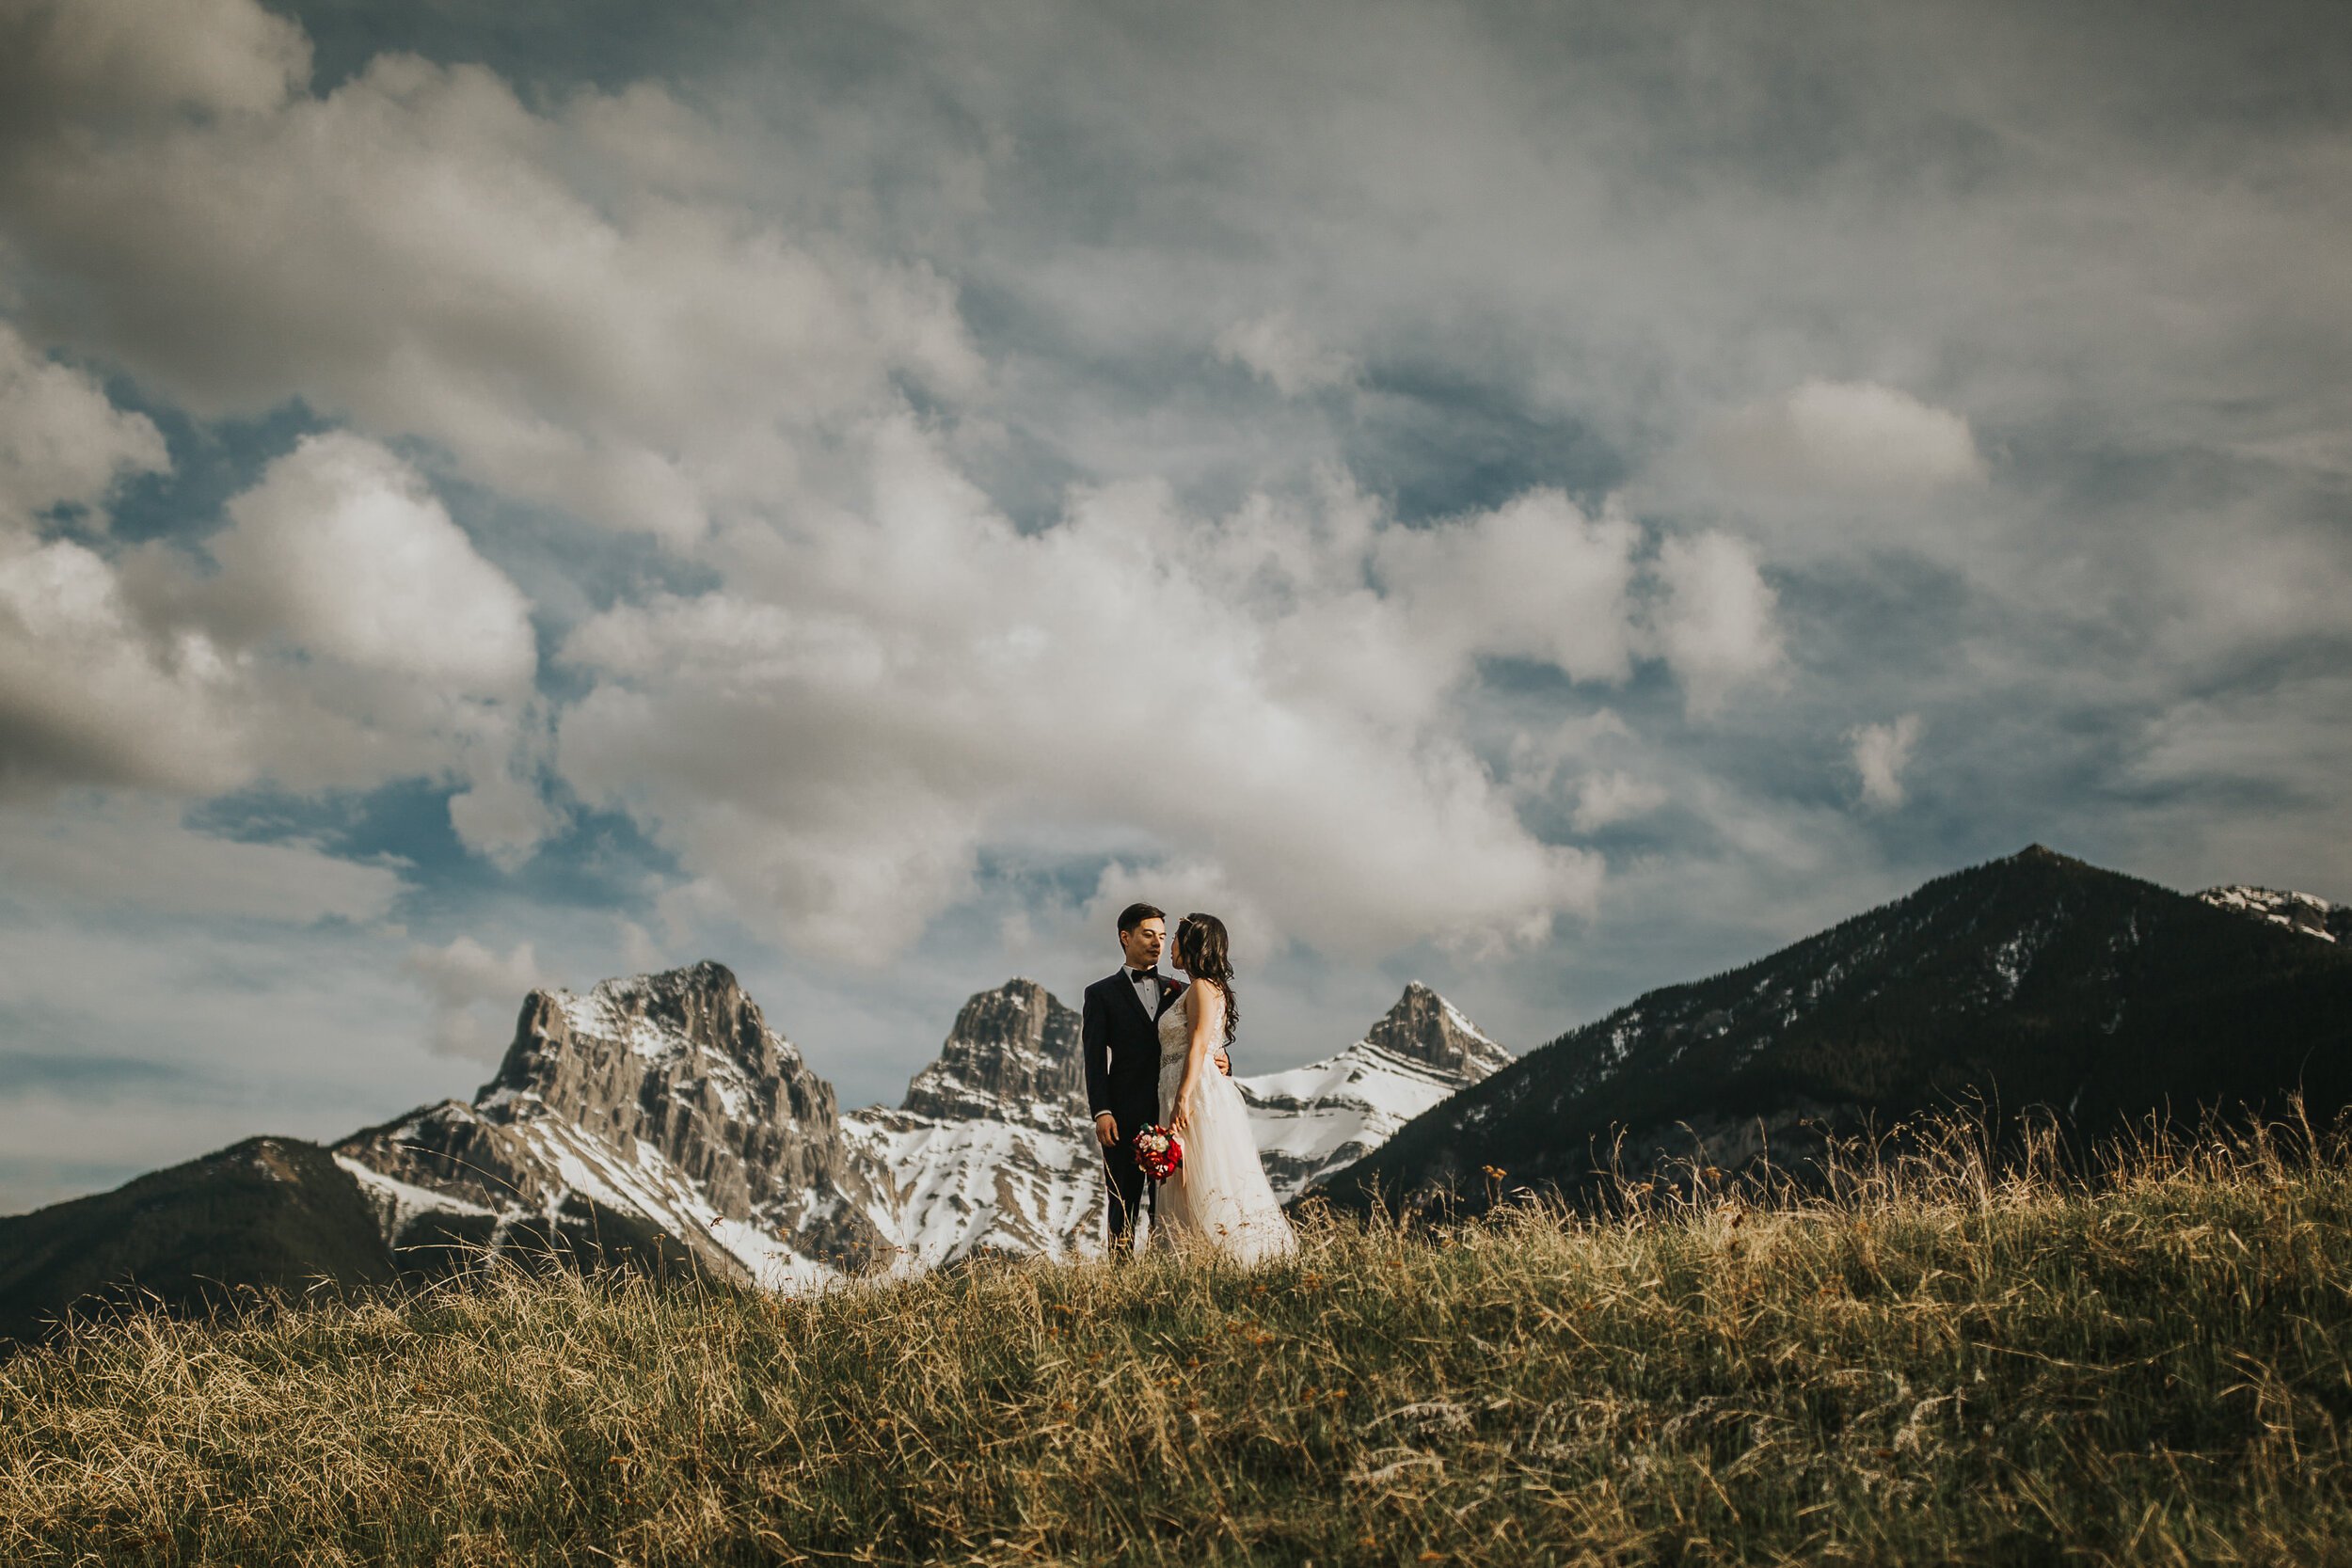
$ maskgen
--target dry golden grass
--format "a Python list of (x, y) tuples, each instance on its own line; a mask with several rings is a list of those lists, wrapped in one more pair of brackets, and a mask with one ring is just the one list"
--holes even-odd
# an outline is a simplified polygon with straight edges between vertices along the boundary
[(304, 1305), (238, 1326), (129, 1318), (0, 1364), (0, 1563), (1431, 1562), (2328, 1562), (2352, 1560), (2352, 1173), (2340, 1147), (2285, 1152), (2265, 1135), (2139, 1148), (2091, 1184), (2039, 1168), (1996, 1180), (1963, 1129), (1905, 1162), (1849, 1161), (1836, 1196), (1635, 1192), (1606, 1220), (1525, 1204), (1439, 1233), (1314, 1222), (1300, 1261), (1254, 1274), (1203, 1263), (987, 1265), (782, 1301), (502, 1271), (415, 1299)]

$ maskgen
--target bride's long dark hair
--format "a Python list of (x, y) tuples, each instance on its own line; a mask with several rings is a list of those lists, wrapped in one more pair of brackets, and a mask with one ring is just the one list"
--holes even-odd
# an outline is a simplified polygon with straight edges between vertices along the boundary
[(1177, 926), (1173, 945), (1175, 964), (1194, 981), (1208, 980), (1215, 982), (1225, 995), (1224, 1024), (1225, 1044), (1229, 1049), (1237, 1036), (1238, 1005), (1233, 993), (1227, 928), (1215, 915), (1195, 912), (1184, 916)]

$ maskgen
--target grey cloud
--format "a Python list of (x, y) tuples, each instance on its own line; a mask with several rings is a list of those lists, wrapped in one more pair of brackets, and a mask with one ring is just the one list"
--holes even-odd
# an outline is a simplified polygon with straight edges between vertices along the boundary
[(262, 411), (296, 395), (384, 435), (430, 438), (474, 479), (618, 527), (682, 542), (699, 535), (713, 509), (773, 505), (792, 493), (800, 451), (791, 428), (894, 403), (894, 377), (953, 393), (978, 374), (946, 286), (929, 266), (848, 251), (825, 234), (789, 235), (740, 205), (679, 192), (675, 169), (697, 160), (695, 119), (655, 88), (578, 97), (554, 115), (536, 114), (489, 71), (389, 54), (324, 96), (303, 94), (249, 114), (165, 123), (118, 138), (90, 138), (66, 121), (4, 150), (5, 232), (35, 263), (29, 278), (38, 311), (203, 415)]
[(159, 431), (145, 417), (118, 409), (89, 373), (45, 360), (7, 322), (0, 322), (0, 546), (8, 543), (8, 533), (31, 530), (40, 513), (59, 503), (87, 505), (103, 500), (112, 487), (128, 475), (167, 469), (169, 456)]
[(1319, 343), (1285, 311), (1278, 310), (1230, 325), (1217, 335), (1215, 345), (1220, 356), (1243, 364), (1273, 384), (1284, 396), (1295, 396), (1315, 389), (1343, 385), (1356, 377), (1359, 369), (1350, 356)]
[(1813, 378), (1777, 398), (1739, 410), (1708, 434), (1705, 444), (1736, 483), (1772, 489), (1852, 490), (1898, 498), (1952, 483), (1981, 482), (1986, 466), (1965, 420), (1947, 410), (1934, 408), (1900, 390), (1872, 383), (1840, 383)]
[(231, 114), (273, 109), (310, 78), (310, 49), (302, 28), (245, 0), (199, 0), (161, 8), (133, 0), (16, 0), (0, 14), (0, 130), (64, 112), (158, 117), (182, 110)]
[(494, 1063), (513, 1038), (515, 1013), (528, 992), (553, 985), (542, 968), (532, 942), (521, 942), (503, 956), (469, 936), (460, 936), (441, 947), (416, 945), (403, 962), (403, 971), (425, 992), (433, 1006), (430, 1047), (439, 1054)]
[(327, 919), (372, 924), (389, 915), (405, 884), (398, 866), (352, 863), (298, 841), (241, 842), (188, 830), (174, 803), (135, 795), (93, 795), (54, 804), (46, 811), (0, 810), (0, 870), (19, 897), (35, 893), (48, 908), (128, 909), (156, 914), (283, 921), (305, 925)]
[(1907, 714), (1888, 722), (1859, 726), (1849, 734), (1863, 804), (1875, 808), (1889, 809), (1902, 804), (1906, 794), (1903, 779), (1921, 728), (1916, 714)]
[[(0, 535), (0, 794), (37, 800), (75, 784), (139, 787), (198, 797), (265, 780), (298, 789), (366, 787), (406, 776), (457, 776), (470, 784), (454, 816), (468, 841), (512, 863), (555, 824), (555, 814), (536, 799), (517, 800), (516, 776), (528, 768), (535, 641), (520, 593), (480, 556), (413, 470), (377, 444), (340, 434), (306, 438), (229, 505), (232, 524), (208, 540), (212, 562), (163, 543), (108, 555), (72, 539)], [(112, 470), (146, 464), (155, 433), (145, 420), (123, 417), (81, 380), (41, 374), (30, 382), (47, 408), (63, 403), (73, 418), (63, 426), (28, 421), (39, 464), (0, 462), (0, 478), (38, 496), (78, 465), (85, 494)]]

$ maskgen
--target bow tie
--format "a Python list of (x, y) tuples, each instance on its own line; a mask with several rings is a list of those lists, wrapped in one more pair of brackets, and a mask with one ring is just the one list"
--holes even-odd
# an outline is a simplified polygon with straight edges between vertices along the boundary
[(1140, 984), (1147, 980), (1158, 980), (1162, 977), (1153, 970), (1132, 969), (1127, 972), (1131, 982)]

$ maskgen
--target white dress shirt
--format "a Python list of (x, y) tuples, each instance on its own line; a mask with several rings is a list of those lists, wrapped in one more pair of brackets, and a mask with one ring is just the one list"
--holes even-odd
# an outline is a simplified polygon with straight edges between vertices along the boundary
[(1126, 967), (1124, 971), (1147, 1016), (1156, 1021), (1160, 998), (1159, 977), (1156, 970), (1149, 973), (1140, 980), (1135, 978), (1135, 970)]

